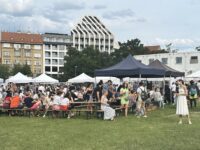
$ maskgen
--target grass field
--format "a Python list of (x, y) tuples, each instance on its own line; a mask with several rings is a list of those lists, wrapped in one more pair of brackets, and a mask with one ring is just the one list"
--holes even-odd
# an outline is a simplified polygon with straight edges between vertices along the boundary
[(200, 134), (200, 113), (198, 112), (199, 108), (190, 112), (193, 125), (188, 125), (186, 119), (184, 124), (180, 125), (177, 124), (178, 120), (177, 116), (175, 115), (175, 107), (169, 107), (153, 111), (148, 114), (148, 118), (136, 118), (132, 113), (126, 118), (122, 116), (118, 117), (115, 121), (104, 121), (99, 119), (95, 119), (86, 120), (85, 117), (79, 117), (69, 120), (65, 118), (61, 119), (43, 118), (12, 117), (4, 116), (0, 116), (0, 150), (66, 150), (105, 150), (190, 150), (200, 150), (200, 144), (199, 140)]

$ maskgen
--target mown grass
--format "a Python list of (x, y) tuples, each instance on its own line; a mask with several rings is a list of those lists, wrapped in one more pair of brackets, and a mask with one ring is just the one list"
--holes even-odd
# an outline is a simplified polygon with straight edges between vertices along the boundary
[(135, 150), (196, 150), (200, 149), (200, 144), (199, 140), (200, 134), (199, 130), (200, 128), (200, 114), (198, 111), (199, 107), (191, 112), (192, 125), (187, 125), (187, 120), (181, 125), (177, 124), (179, 118), (175, 115), (175, 107), (169, 107), (153, 111), (148, 114), (148, 118), (136, 118), (132, 113), (126, 118), (121, 116), (114, 121), (106, 121), (95, 119), (86, 120), (84, 116), (71, 119), (66, 119), (38, 118), (16, 117), (0, 116), (0, 149), (3, 150), (47, 150), (88, 150)]

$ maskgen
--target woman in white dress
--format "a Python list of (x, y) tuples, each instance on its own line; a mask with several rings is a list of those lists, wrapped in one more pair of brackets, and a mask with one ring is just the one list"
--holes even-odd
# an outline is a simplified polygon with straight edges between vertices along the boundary
[(187, 89), (185, 85), (184, 86), (184, 82), (183, 80), (179, 80), (178, 82), (179, 86), (179, 88), (176, 92), (177, 100), (176, 110), (176, 114), (179, 115), (180, 121), (179, 119), (179, 124), (182, 124), (182, 116), (187, 116), (188, 120), (188, 123), (191, 124), (193, 123), (190, 120), (188, 107), (187, 102), (187, 98), (186, 98), (188, 91), (187, 93)]
[(108, 119), (113, 120), (114, 120), (115, 114), (115, 110), (109, 106), (108, 102), (107, 104), (108, 100), (107, 98), (108, 92), (109, 91), (103, 91), (103, 94), (101, 98), (101, 108), (104, 112), (104, 120), (110, 120)]

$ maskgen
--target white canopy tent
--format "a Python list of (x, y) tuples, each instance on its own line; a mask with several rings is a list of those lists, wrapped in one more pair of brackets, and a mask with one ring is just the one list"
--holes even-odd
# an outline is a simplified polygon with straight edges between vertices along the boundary
[(33, 82), (31, 77), (28, 77), (19, 72), (17, 74), (13, 76), (6, 80), (6, 83), (12, 82), (13, 83), (28, 83)]
[(70, 83), (79, 83), (92, 82), (93, 83), (95, 81), (94, 78), (93, 78), (89, 76), (84, 73), (81, 74), (75, 77), (68, 80), (67, 82)]
[(97, 76), (96, 79), (96, 83), (97, 83), (101, 80), (104, 82), (102, 83), (108, 82), (106, 81), (111, 80), (113, 84), (118, 85), (120, 85), (120, 79), (115, 77), (109, 77)]
[(39, 76), (33, 79), (33, 82), (36, 83), (45, 83), (50, 84), (59, 83), (59, 81), (43, 73), (44, 74), (42, 74)]
[(185, 77), (188, 78), (200, 78), (200, 70), (198, 71), (193, 73)]
[(0, 79), (0, 83), (3, 83), (4, 81), (1, 77)]

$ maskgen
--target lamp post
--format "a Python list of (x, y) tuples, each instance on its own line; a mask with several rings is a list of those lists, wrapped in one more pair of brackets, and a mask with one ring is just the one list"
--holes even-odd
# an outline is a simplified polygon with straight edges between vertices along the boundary
[(77, 68), (79, 66), (75, 66), (75, 76), (76, 78), (76, 74)]

